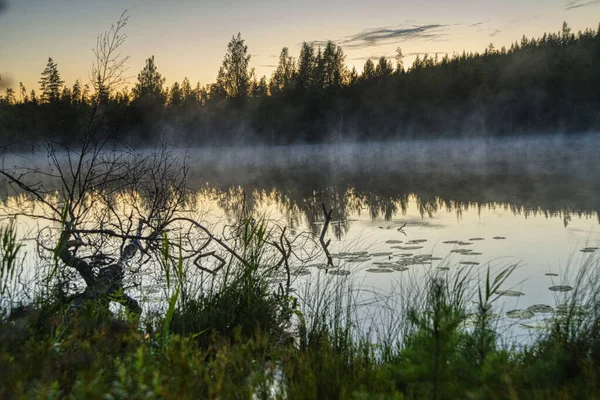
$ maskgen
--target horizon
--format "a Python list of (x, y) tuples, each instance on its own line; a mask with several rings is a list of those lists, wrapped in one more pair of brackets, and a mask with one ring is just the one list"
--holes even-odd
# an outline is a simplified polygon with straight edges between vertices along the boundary
[(297, 58), (303, 40), (318, 45), (330, 39), (343, 48), (348, 68), (355, 67), (360, 74), (365, 61), (383, 56), (393, 60), (395, 49), (401, 47), (405, 56), (405, 66), (410, 66), (418, 54), (440, 55), (467, 52), (482, 52), (491, 43), (495, 48), (508, 47), (523, 37), (539, 37), (548, 32), (558, 32), (565, 20), (574, 32), (596, 28), (599, 19), (589, 11), (600, 8), (600, 0), (494, 1), (483, 4), (470, 0), (461, 0), (450, 5), (437, 1), (426, 2), (379, 0), (372, 2), (367, 9), (357, 1), (320, 3), (311, 0), (301, 5), (295, 2), (274, 3), (268, 0), (256, 0), (253, 7), (246, 2), (223, 3), (213, 0), (198, 2), (180, 0), (166, 4), (156, 0), (119, 2), (109, 1), (96, 4), (83, 4), (74, 0), (58, 0), (51, 4), (37, 0), (7, 0), (0, 18), (0, 54), (11, 55), (3, 60), (0, 69), (5, 85), (16, 90), (21, 81), (29, 91), (39, 92), (39, 79), (49, 57), (53, 58), (67, 87), (71, 87), (78, 78), (83, 84), (88, 83), (96, 37), (108, 29), (126, 8), (130, 19), (124, 31), (128, 37), (123, 47), (123, 54), (129, 55), (127, 86), (131, 88), (148, 58), (154, 54), (159, 73), (166, 78), (166, 87), (187, 77), (194, 86), (198, 81), (202, 86), (214, 82), (230, 38), (240, 32), (252, 56), (251, 67), (255, 68), (257, 80), (264, 75), (269, 79), (275, 68), (281, 49), (288, 46), (291, 57)]

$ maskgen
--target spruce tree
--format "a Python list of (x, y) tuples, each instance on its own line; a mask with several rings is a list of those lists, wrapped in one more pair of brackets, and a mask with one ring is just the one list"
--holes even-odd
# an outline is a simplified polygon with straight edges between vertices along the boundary
[(45, 69), (42, 73), (42, 76), (39, 82), (41, 91), (41, 101), (47, 103), (54, 103), (60, 99), (61, 89), (64, 83), (61, 79), (58, 70), (57, 65), (52, 58), (49, 58)]

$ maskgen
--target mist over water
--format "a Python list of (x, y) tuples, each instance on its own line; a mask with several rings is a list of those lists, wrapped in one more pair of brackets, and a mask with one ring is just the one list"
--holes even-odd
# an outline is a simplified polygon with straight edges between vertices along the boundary
[[(368, 261), (355, 263), (339, 260), (341, 267), (350, 270), (361, 285), (384, 292), (443, 267), (449, 267), (449, 273), (470, 265), (476, 275), (488, 267), (498, 269), (513, 264), (520, 266), (503, 289), (520, 290), (525, 294), (518, 298), (506, 298), (501, 306), (505, 311), (542, 303), (557, 304), (556, 294), (547, 289), (554, 284), (570, 284), (568, 275), (590, 255), (579, 252), (583, 247), (600, 245), (600, 166), (597, 162), (600, 146), (597, 135), (566, 136), (550, 135), (521, 138), (423, 140), (342, 144), (238, 147), (176, 148), (175, 153), (189, 165), (188, 187), (197, 193), (199, 207), (198, 216), (218, 233), (221, 225), (235, 219), (241, 209), (265, 217), (276, 225), (288, 227), (289, 234), (304, 232), (321, 233), (323, 218), (322, 204), (333, 211), (333, 221), (326, 236), (332, 240), (331, 249), (333, 253), (360, 251), (375, 253), (430, 255), (440, 259), (425, 265), (410, 265), (409, 271), (390, 274), (371, 274), (366, 271), (387, 257), (372, 257)], [(11, 154), (4, 158), (4, 169), (15, 165), (42, 167), (46, 161), (36, 149), (33, 154)], [(467, 247), (476, 255), (453, 253), (459, 246), (444, 241), (468, 241), (473, 238), (481, 238)], [(410, 240), (423, 240), (415, 250), (402, 250), (396, 246), (411, 246)], [(3, 194), (10, 196), (11, 191), (3, 180), (0, 185)], [(297, 277), (300, 285), (309, 281), (310, 277)], [(46, 189), (51, 189), (52, 182), (46, 182)], [(545, 276), (550, 272), (558, 276)]]

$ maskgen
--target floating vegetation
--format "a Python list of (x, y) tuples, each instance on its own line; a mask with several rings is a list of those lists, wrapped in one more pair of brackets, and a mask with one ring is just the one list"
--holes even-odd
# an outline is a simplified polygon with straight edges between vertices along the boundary
[(554, 312), (554, 308), (551, 306), (543, 304), (538, 304), (527, 307), (527, 310), (536, 313), (550, 313)]
[(467, 252), (469, 256), (474, 255), (481, 255), (484, 253), (479, 252), (465, 251), (464, 253), (466, 254)]
[(549, 287), (549, 290), (557, 292), (567, 292), (573, 290), (573, 287), (566, 285), (557, 285)]
[[(467, 315), (463, 321), (462, 326), (465, 328), (472, 328), (476, 327), (477, 324), (481, 322), (480, 319), (480, 314), (476, 313), (472, 313)], [(490, 313), (485, 317), (489, 320), (496, 320), (500, 318), (499, 314), (494, 313)]]
[(519, 291), (505, 290), (500, 290), (496, 292), (499, 296), (516, 297), (518, 297), (524, 295), (524, 293)]
[(316, 264), (308, 265), (307, 268), (313, 268), (324, 269), (328, 267), (328, 264), (320, 263)]
[(393, 248), (403, 250), (412, 250), (421, 249), (424, 247), (422, 246), (393, 246), (390, 248)]
[(375, 268), (371, 269), (367, 269), (366, 272), (375, 273), (389, 273), (393, 272), (393, 269), (381, 268)]
[(397, 263), (393, 262), (373, 262), (373, 265), (380, 266), (389, 266), (394, 265)]
[(449, 241), (444, 241), (441, 243), (448, 244), (456, 244), (460, 241), (456, 240), (451, 240)]
[(333, 266), (326, 264), (319, 264), (318, 263), (317, 268), (321, 270), (328, 269), (339, 268), (339, 265), (335, 266)]
[(440, 271), (449, 271), (450, 268), (446, 266), (441, 266), (436, 268)]
[(413, 255), (413, 253), (400, 253), (402, 254), (398, 254), (398, 256), (403, 257), (409, 257)]
[(354, 256), (358, 256), (367, 255), (368, 253), (368, 251), (358, 251), (356, 252), (351, 252), (347, 253), (347, 255)]
[(553, 273), (549, 272), (544, 274), (547, 276), (553, 276), (551, 277), (560, 276), (556, 273)]
[(590, 308), (591, 307), (579, 304), (563, 304), (556, 306), (556, 313), (560, 315), (583, 316), (587, 314)]
[(454, 253), (459, 253), (464, 254), (473, 252), (471, 251), (473, 250), (464, 249), (454, 249), (449, 252)]
[(414, 239), (407, 242), (408, 243), (412, 243), (410, 244), (414, 243), (414, 244), (427, 242), (427, 239)]
[(367, 262), (371, 260), (371, 258), (369, 257), (353, 257), (355, 258), (350, 258), (346, 260), (347, 262), (358, 263), (363, 262)]
[(590, 253), (594, 252), (599, 248), (595, 247), (587, 247), (582, 249), (579, 251), (586, 253)]
[(525, 329), (542, 330), (550, 329), (554, 321), (553, 319), (545, 319), (543, 320), (523, 323), (519, 324), (519, 326)]
[(405, 266), (397, 265), (392, 267), (394, 271), (398, 271), (401, 272), (409, 270), (410, 269)]
[(465, 246), (472, 245), (474, 244), (470, 242), (460, 241), (456, 243), (459, 246)]
[(479, 262), (467, 261), (461, 261), (460, 264), (465, 265), (477, 265), (481, 264)]
[(467, 240), (472, 241), (480, 241), (485, 239), (481, 237), (476, 237), (474, 238), (470, 238)]
[(337, 269), (333, 269), (330, 271), (328, 271), (329, 276), (330, 275), (343, 276), (347, 276), (351, 274), (351, 272), (347, 270)]
[(503, 236), (502, 236), (494, 236), (493, 239), (498, 240), (503, 240), (507, 238)]
[(393, 254), (392, 252), (380, 252), (378, 253), (372, 253), (370, 254), (373, 258), (374, 257), (389, 256)]
[(439, 261), (444, 259), (440, 257), (439, 257), (430, 257), (429, 260), (432, 261)]
[(389, 240), (384, 243), (391, 244), (400, 244), (404, 242), (401, 240)]
[(506, 316), (510, 318), (527, 319), (531, 318), (535, 316), (534, 312), (528, 310), (516, 309), (515, 310), (507, 311)]

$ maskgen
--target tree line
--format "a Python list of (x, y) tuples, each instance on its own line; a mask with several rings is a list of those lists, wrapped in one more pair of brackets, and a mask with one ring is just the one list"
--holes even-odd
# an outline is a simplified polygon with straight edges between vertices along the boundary
[(65, 144), (74, 142), (91, 107), (101, 107), (115, 138), (133, 143), (149, 143), (167, 135), (173, 140), (189, 144), (212, 144), (256, 142), (278, 144), (288, 143), (406, 138), (430, 138), (472, 135), (517, 135), (556, 132), (583, 132), (600, 129), (600, 39), (600, 24), (597, 31), (587, 29), (574, 34), (565, 22), (560, 32), (544, 34), (541, 38), (524, 38), (508, 47), (496, 48), (491, 44), (482, 52), (438, 56), (418, 55), (411, 66), (405, 67), (402, 50), (398, 47), (394, 61), (382, 56), (377, 62), (367, 59), (361, 73), (347, 67), (342, 47), (331, 41), (322, 46), (304, 42), (296, 59), (285, 46), (281, 51), (278, 64), (271, 77), (258, 78), (250, 64), (251, 57), (241, 33), (232, 37), (214, 83), (203, 86), (193, 85), (187, 77), (167, 88), (153, 56), (147, 59), (132, 88), (124, 87), (124, 81), (112, 82), (108, 88), (99, 84), (111, 79), (96, 68), (92, 70), (93, 79), (86, 85), (78, 80), (69, 88), (61, 78), (57, 64), (51, 57), (41, 75), (39, 94), (20, 83), (18, 93), (10, 87), (0, 99), (0, 138), (4, 144), (20, 145), (48, 137)]

